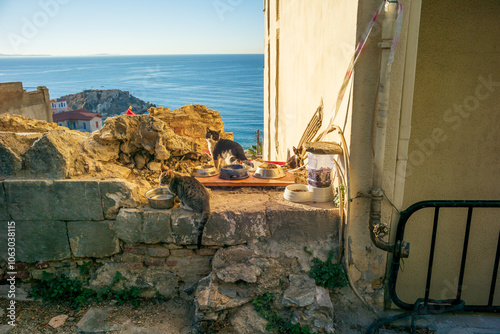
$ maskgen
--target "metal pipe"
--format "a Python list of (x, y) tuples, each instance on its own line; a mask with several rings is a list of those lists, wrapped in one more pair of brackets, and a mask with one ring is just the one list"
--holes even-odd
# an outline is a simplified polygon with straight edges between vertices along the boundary
[(394, 244), (387, 242), (381, 239), (386, 235), (388, 230), (386, 225), (381, 221), (382, 203), (384, 194), (382, 186), (383, 182), (384, 162), (386, 139), (386, 133), (388, 113), (390, 84), (392, 64), (389, 60), (391, 42), (395, 34), (397, 11), (398, 4), (393, 2), (387, 2), (385, 5), (385, 16), (382, 29), (382, 41), (380, 45), (382, 49), (377, 109), (376, 107), (377, 120), (375, 137), (374, 160), (374, 165), (371, 194), (369, 225), (371, 239), (376, 246), (385, 251), (394, 252)]

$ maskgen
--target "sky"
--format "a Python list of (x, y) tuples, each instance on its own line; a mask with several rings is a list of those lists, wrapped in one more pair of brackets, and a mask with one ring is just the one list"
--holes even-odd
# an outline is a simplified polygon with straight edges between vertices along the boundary
[(61, 0), (0, 0), (0, 54), (29, 55), (74, 56), (102, 54), (123, 55), (191, 54), (229, 54), (264, 53), (264, 17), (262, 0)]

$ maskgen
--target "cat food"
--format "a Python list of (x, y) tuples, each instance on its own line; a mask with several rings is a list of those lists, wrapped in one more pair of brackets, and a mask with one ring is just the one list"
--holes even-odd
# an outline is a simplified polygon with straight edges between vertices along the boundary
[(329, 187), (331, 183), (331, 177), (330, 177), (332, 170), (331, 168), (327, 168), (323, 167), (319, 169), (312, 169), (308, 168), (308, 176), (307, 181), (309, 185), (316, 187)]
[(274, 169), (278, 168), (278, 165), (272, 164), (263, 164), (259, 165), (259, 168), (264, 169)]
[(291, 189), (291, 191), (296, 192), (307, 192), (307, 190), (303, 189)]

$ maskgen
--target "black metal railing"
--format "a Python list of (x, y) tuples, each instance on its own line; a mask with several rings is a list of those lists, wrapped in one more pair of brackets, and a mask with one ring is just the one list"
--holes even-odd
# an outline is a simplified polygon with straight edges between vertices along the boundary
[[(492, 312), (500, 312), (500, 305), (493, 305), (495, 293), (495, 289), (498, 273), (500, 254), (500, 229), (498, 233), (498, 238), (494, 263), (492, 263), (493, 269), (488, 300), (487, 305), (468, 305), (462, 298), (462, 292), (464, 285), (464, 276), (469, 245), (471, 227), (472, 225), (472, 213), (475, 208), (500, 208), (500, 201), (424, 201), (413, 204), (401, 213), (398, 223), (395, 243), (400, 245), (403, 241), (405, 229), (407, 222), (412, 215), (419, 210), (426, 208), (434, 208), (434, 214), (429, 258), (427, 268), (425, 289), (423, 298), (419, 298), (412, 304), (406, 303), (399, 298), (396, 291), (396, 285), (401, 262), (401, 254), (395, 252), (392, 260), (388, 285), (390, 298), (394, 304), (400, 308), (409, 312), (405, 313), (389, 318), (383, 319), (373, 324), (367, 333), (373, 333), (378, 328), (383, 325), (405, 317), (412, 317), (412, 327), (415, 331), (415, 322), (417, 317), (421, 315), (434, 314), (457, 311)], [(461, 258), (457, 289), (455, 297), (451, 299), (444, 299), (438, 300), (430, 298), (430, 292), (434, 262), (436, 253), (436, 239), (438, 232), (440, 208), (467, 208), (468, 210), (463, 244)]]

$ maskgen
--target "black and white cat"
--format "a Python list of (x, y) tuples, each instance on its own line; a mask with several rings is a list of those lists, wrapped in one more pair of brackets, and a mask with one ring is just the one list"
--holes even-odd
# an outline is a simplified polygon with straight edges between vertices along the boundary
[(207, 190), (198, 180), (191, 176), (182, 176), (162, 166), (161, 168), (162, 172), (159, 179), (160, 186), (167, 186), (171, 192), (179, 198), (182, 208), (196, 212), (201, 213), (201, 216), (198, 225), (197, 245), (199, 250), (201, 246), (204, 228), (210, 217), (210, 195)]
[(243, 149), (241, 145), (234, 141), (220, 138), (220, 131), (211, 130), (207, 127), (206, 137), (208, 144), (210, 152), (211, 152), (215, 167), (219, 170), (220, 160), (224, 161), (227, 165), (236, 164), (242, 162), (249, 167), (253, 169), (253, 164), (247, 158)]

